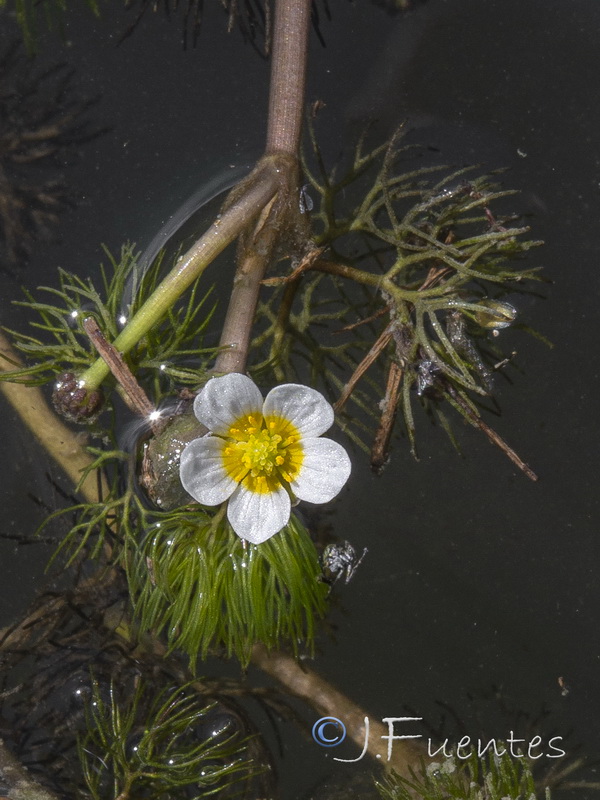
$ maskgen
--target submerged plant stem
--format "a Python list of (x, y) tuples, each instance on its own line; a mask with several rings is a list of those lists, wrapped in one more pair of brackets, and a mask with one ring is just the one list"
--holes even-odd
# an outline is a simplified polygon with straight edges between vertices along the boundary
[(146, 394), (133, 375), (118, 350), (106, 340), (94, 318), (89, 316), (83, 321), (83, 326), (94, 346), (117, 380), (123, 391), (125, 401), (130, 408), (144, 418), (150, 418), (156, 407), (151, 403)]
[[(310, 19), (310, 0), (278, 0), (275, 17), (266, 156), (240, 190), (232, 192), (235, 198), (199, 240), (179, 259), (174, 267), (114, 341), (113, 347), (123, 355), (132, 349), (216, 257), (246, 229), (277, 193), (293, 194), (297, 187), (297, 180), (282, 181), (281, 170), (269, 157), (278, 153), (290, 157), (289, 175), (295, 174), (297, 168), (304, 100), (308, 35)], [(221, 371), (244, 370), (248, 347), (242, 344), (242, 339), (248, 339), (259, 291), (250, 288), (250, 283), (258, 285), (267, 265), (270, 249), (264, 256), (241, 264), (238, 285), (247, 284), (246, 292), (235, 291), (230, 302), (229, 323), (237, 319), (234, 330), (229, 327), (221, 339), (227, 347), (233, 343), (236, 354), (230, 357), (222, 356)], [(109, 366), (101, 357), (79, 377), (79, 385), (90, 391), (96, 390), (108, 375)], [(282, 204), (292, 199), (279, 197)], [(240, 311), (242, 305), (249, 307)]]
[[(64, 425), (51, 409), (39, 388), (3, 381), (0, 385), (1, 391), (42, 446), (46, 450), (75, 485), (79, 484), (83, 472), (93, 461), (83, 448), (81, 438)], [(104, 478), (94, 473), (89, 473), (79, 489), (87, 501), (93, 503), (108, 495), (108, 486)], [(12, 366), (19, 361), (18, 357), (0, 330), (0, 371), (5, 371), (5, 364)], [(3, 356), (10, 361), (5, 361)]]
[(259, 253), (252, 249), (240, 256), (225, 321), (221, 335), (220, 344), (221, 350), (216, 361), (214, 371), (218, 373), (244, 372), (248, 355), (251, 331), (262, 280), (274, 245), (273, 235), (265, 253)]
[[(127, 353), (142, 338), (210, 264), (240, 233), (260, 212), (278, 190), (277, 175), (267, 166), (257, 172), (248, 187), (210, 227), (203, 235), (176, 263), (171, 271), (139, 310), (113, 343), (114, 347), (122, 353)], [(96, 389), (108, 375), (109, 368), (103, 359), (99, 358), (79, 379), (81, 384), (90, 390)]]
[[(280, 681), (290, 693), (302, 699), (313, 707), (316, 712), (324, 716), (332, 716), (342, 719), (346, 726), (348, 735), (362, 751), (366, 736), (364, 720), (369, 715), (338, 690), (304, 664), (302, 666), (291, 656), (279, 651), (270, 652), (261, 644), (256, 644), (252, 652), (252, 662), (266, 673)], [(390, 760), (388, 762), (388, 749), (386, 741), (389, 734), (387, 727), (377, 720), (369, 717), (370, 732), (367, 753), (385, 768), (391, 770), (406, 778), (411, 778), (411, 772), (426, 755), (426, 751), (409, 740), (395, 741)]]
[(310, 0), (280, 0), (276, 3), (273, 46), (266, 153), (282, 152), (298, 158), (303, 114), (306, 74), (308, 37), (311, 5)]
[(479, 415), (475, 413), (461, 397), (451, 384), (447, 384), (446, 390), (452, 399), (463, 411), (465, 416), (474, 427), (476, 427), (486, 435), (492, 444), (496, 445), (531, 481), (538, 482), (538, 476), (521, 457), (517, 454), (515, 450), (507, 444), (501, 436), (483, 421)]
[[(299, 193), (298, 169), (300, 140), (303, 115), (311, 0), (278, 0), (276, 5), (270, 86), (268, 128), (264, 162), (268, 162), (272, 156), (279, 157), (274, 167), (280, 176), (280, 189), (270, 211), (266, 208), (254, 231), (254, 239), (260, 238), (260, 245), (241, 248), (238, 266), (220, 343), (222, 349), (215, 366), (215, 372), (245, 372), (252, 326), (260, 291), (260, 285), (278, 242), (287, 227), (294, 225), (293, 215), (298, 216), (297, 198)], [(275, 220), (269, 220), (269, 213), (273, 214)], [(266, 231), (261, 233), (263, 224)]]

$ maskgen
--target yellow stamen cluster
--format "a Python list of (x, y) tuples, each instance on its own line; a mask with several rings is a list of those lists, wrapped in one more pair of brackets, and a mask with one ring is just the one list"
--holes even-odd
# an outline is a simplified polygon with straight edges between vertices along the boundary
[(300, 441), (300, 433), (290, 421), (280, 417), (263, 417), (258, 414), (250, 414), (242, 417), (234, 422), (226, 433), (223, 451), (223, 463), (228, 475), (254, 493), (267, 493), (275, 491), (284, 483), (290, 483), (299, 473), (303, 459), (303, 450)]

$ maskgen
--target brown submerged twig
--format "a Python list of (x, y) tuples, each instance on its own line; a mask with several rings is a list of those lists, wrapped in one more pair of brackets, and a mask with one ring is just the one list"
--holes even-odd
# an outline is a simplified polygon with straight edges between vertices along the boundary
[(445, 382), (444, 386), (444, 390), (462, 410), (471, 424), (476, 427), (484, 433), (491, 443), (498, 447), (531, 481), (538, 482), (538, 476), (516, 452), (501, 436), (482, 420), (480, 416), (469, 406), (449, 382)]
[(253, 648), (252, 662), (264, 672), (275, 678), (292, 694), (308, 703), (321, 716), (332, 716), (343, 720), (349, 736), (362, 752), (366, 739), (365, 717), (369, 718), (370, 733), (366, 753), (381, 764), (385, 769), (393, 770), (404, 778), (411, 779), (411, 773), (425, 757), (426, 751), (410, 740), (395, 741), (390, 760), (388, 760), (388, 748), (385, 742), (388, 735), (388, 729), (380, 722), (369, 715), (340, 691), (308, 667), (285, 653), (279, 652), (270, 652), (260, 643)]
[(156, 408), (151, 402), (127, 365), (123, 357), (114, 346), (107, 341), (93, 317), (88, 317), (83, 321), (83, 326), (91, 341), (99, 354), (107, 364), (122, 390), (124, 399), (130, 409), (142, 417), (151, 421), (153, 426), (153, 416), (156, 412)]
[(389, 367), (385, 394), (382, 405), (382, 413), (372, 446), (370, 462), (373, 470), (377, 472), (384, 466), (388, 456), (390, 442), (397, 413), (398, 398), (404, 370), (393, 360)]

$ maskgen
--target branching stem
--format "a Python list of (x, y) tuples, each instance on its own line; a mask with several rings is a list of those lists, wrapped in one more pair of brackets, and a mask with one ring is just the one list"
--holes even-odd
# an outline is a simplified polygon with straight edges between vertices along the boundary
[[(129, 352), (210, 264), (241, 232), (260, 212), (276, 193), (279, 184), (276, 174), (267, 167), (255, 173), (256, 177), (243, 194), (223, 212), (203, 235), (178, 261), (170, 272), (114, 341), (113, 346), (122, 353)], [(105, 361), (100, 357), (89, 369), (80, 376), (80, 383), (90, 390), (97, 389), (110, 371)]]
[[(310, 8), (310, 0), (278, 0), (275, 16), (266, 154), (246, 184), (244, 192), (234, 191), (235, 199), (197, 242), (188, 250), (115, 340), (112, 346), (122, 354), (131, 350), (215, 258), (251, 224), (278, 192), (294, 193), (297, 187), (297, 168), (304, 100)], [(223, 350), (217, 361), (217, 371), (244, 371), (250, 335), (260, 284), (275, 244), (274, 237), (264, 252), (246, 253), (241, 257), (221, 342)], [(91, 391), (97, 389), (108, 374), (109, 368), (101, 357), (79, 377), (80, 385)], [(282, 167), (274, 167), (270, 156), (288, 156), (287, 178), (277, 174)], [(289, 202), (289, 197), (279, 203)]]
[(220, 343), (221, 350), (215, 365), (215, 372), (241, 372), (245, 371), (252, 327), (262, 281), (276, 248), (278, 241), (289, 228), (302, 227), (302, 222), (293, 219), (299, 217), (298, 202), (299, 193), (298, 176), (299, 152), (304, 103), (308, 39), (310, 20), (310, 0), (278, 0), (276, 7), (271, 72), (268, 128), (264, 163), (275, 157), (281, 182), (279, 193), (271, 208), (265, 210), (254, 231), (254, 240), (260, 237), (260, 245), (241, 248), (239, 261)]

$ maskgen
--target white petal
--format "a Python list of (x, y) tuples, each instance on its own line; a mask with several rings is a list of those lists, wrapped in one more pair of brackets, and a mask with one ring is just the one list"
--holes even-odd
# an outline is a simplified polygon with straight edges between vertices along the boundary
[(245, 414), (254, 413), (262, 413), (262, 407), (263, 401), (261, 392), (251, 379), (245, 375), (238, 373), (231, 373), (221, 377), (211, 378), (196, 398), (194, 404), (194, 412), (199, 421), (205, 425), (212, 433), (225, 434), (233, 422)]
[(297, 428), (303, 437), (318, 437), (332, 426), (334, 419), (333, 408), (319, 392), (307, 386), (295, 384), (284, 384), (276, 387), (270, 391), (265, 399), (263, 410), (264, 416), (273, 415), (287, 419)]
[(192, 441), (185, 447), (181, 455), (180, 464), (180, 479), (185, 490), (199, 503), (210, 506), (218, 505), (230, 497), (238, 485), (227, 473), (223, 465), (222, 449), (226, 442), (216, 437), (207, 436)]
[(351, 463), (348, 455), (341, 445), (327, 438), (303, 440), (304, 457), (300, 471), (296, 479), (290, 485), (292, 491), (299, 499), (314, 503), (326, 503), (338, 494), (348, 479), (351, 471)]
[(277, 491), (263, 494), (251, 492), (240, 485), (229, 501), (227, 511), (228, 520), (239, 537), (255, 544), (260, 544), (281, 530), (289, 521), (291, 506), (290, 498), (286, 490), (282, 488)]

